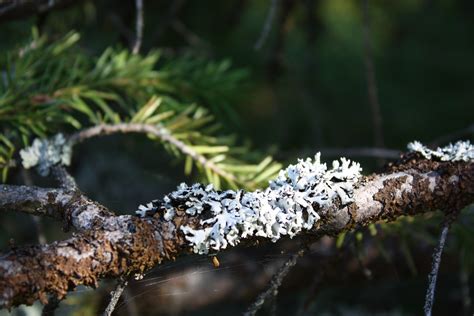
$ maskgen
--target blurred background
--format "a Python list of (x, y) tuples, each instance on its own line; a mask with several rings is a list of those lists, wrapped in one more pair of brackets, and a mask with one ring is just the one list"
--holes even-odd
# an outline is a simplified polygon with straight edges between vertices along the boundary
[[(474, 140), (474, 2), (467, 0), (369, 0), (307, 0), (145, 1), (142, 53), (159, 49), (166, 60), (178, 57), (216, 61), (228, 60), (240, 79), (224, 94), (205, 98), (209, 108), (227, 132), (237, 135), (238, 141), (263, 155), (270, 155), (285, 165), (320, 151), (326, 162), (342, 155), (360, 161), (366, 174), (375, 171), (406, 148), (408, 141), (419, 140), (430, 145), (441, 145), (460, 139)], [(311, 245), (309, 254), (302, 258), (285, 280), (276, 299), (265, 304), (261, 315), (421, 315), (433, 247), (438, 237), (441, 215), (431, 214), (417, 218), (404, 218), (392, 224), (381, 224), (333, 239), (325, 238)], [(116, 310), (116, 315), (240, 315), (264, 288), (272, 275), (302, 243), (299, 239), (250, 249), (240, 248), (219, 254), (220, 268), (213, 268), (210, 257), (189, 256), (155, 268), (142, 280), (132, 281)], [(83, 143), (75, 151), (71, 172), (84, 192), (119, 213), (133, 213), (138, 205), (163, 196), (183, 181), (191, 183), (197, 178), (184, 175), (181, 164), (160, 148), (139, 136), (112, 136)], [(107, 47), (130, 48), (135, 35), (135, 1), (55, 1), (47, 10), (39, 10), (33, 1), (0, 1), (0, 52), (6, 52), (29, 41), (33, 27), (54, 40), (75, 29), (81, 36), (79, 48), (92, 56), (100, 55)], [(473, 207), (463, 210), (461, 218), (453, 227), (442, 262), (434, 309), (434, 315), (472, 315), (472, 277), (474, 236)], [(66, 237), (57, 223), (47, 219), (35, 220), (24, 214), (0, 214), (0, 244), (4, 250), (12, 239), (18, 245), (36, 243), (40, 233), (48, 242)], [(103, 281), (98, 290), (82, 288), (70, 294), (58, 311), (58, 315), (97, 315), (104, 309), (115, 282)], [(40, 315), (39, 305), (13, 310), (12, 315)], [(192, 82), (212, 96), (214, 83)], [(55, 184), (31, 174), (36, 185)], [(12, 171), (12, 181), (22, 183), (21, 171)]]

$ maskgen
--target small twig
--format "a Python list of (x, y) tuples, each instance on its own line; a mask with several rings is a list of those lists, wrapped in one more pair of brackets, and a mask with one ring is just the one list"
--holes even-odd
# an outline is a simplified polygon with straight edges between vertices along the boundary
[(378, 98), (378, 93), (376, 81), (375, 68), (373, 57), (372, 46), (370, 32), (370, 21), (368, 0), (362, 0), (363, 22), (364, 56), (369, 101), (371, 108), (374, 131), (374, 142), (375, 146), (380, 147), (384, 146), (382, 123), (382, 119), (380, 105)]
[(278, 4), (279, 0), (271, 0), (270, 6), (264, 25), (260, 35), (257, 41), (254, 46), (255, 51), (256, 50), (260, 50), (263, 46), (270, 32), (276, 13), (277, 8), (279, 3)]
[(254, 316), (263, 305), (267, 299), (277, 296), (279, 288), (282, 282), (285, 277), (289, 272), (293, 266), (295, 266), (299, 258), (304, 254), (305, 250), (303, 249), (295, 253), (291, 257), (275, 274), (272, 279), (268, 288), (264, 292), (259, 295), (255, 301), (247, 310), (244, 314), (244, 316)]
[(433, 304), (434, 304), (434, 298), (438, 273), (441, 260), (441, 257), (447, 236), (451, 222), (451, 221), (448, 217), (444, 222), (438, 244), (433, 253), (432, 260), (432, 266), (431, 271), (428, 278), (428, 287), (425, 298), (424, 310), (425, 316), (431, 316)]
[(111, 316), (120, 298), (128, 283), (128, 281), (124, 279), (120, 279), (115, 289), (115, 290), (110, 293), (111, 297), (110, 301), (103, 314), (103, 316)]
[(52, 173), (53, 175), (59, 183), (61, 188), (71, 190), (77, 190), (78, 188), (77, 184), (75, 180), (69, 173), (65, 167), (61, 165), (57, 165), (52, 168)]
[(132, 50), (133, 54), (138, 54), (140, 50), (142, 42), (143, 34), (144, 21), (143, 16), (143, 0), (135, 0), (136, 10), (136, 33), (134, 45)]

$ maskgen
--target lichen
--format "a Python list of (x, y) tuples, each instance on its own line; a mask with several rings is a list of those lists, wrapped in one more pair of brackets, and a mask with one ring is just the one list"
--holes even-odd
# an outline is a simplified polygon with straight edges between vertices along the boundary
[(71, 145), (62, 134), (56, 134), (53, 138), (47, 139), (35, 139), (30, 147), (21, 150), (20, 155), (22, 159), (22, 166), (27, 169), (35, 167), (40, 175), (45, 176), (49, 174), (51, 167), (61, 164), (64, 165), (69, 165), (71, 160), (71, 154), (72, 152)]
[(171, 221), (175, 215), (175, 205), (183, 205), (187, 214), (193, 217), (205, 213), (197, 228), (184, 225), (180, 228), (195, 253), (205, 254), (212, 250), (226, 249), (228, 245), (235, 246), (243, 239), (254, 236), (268, 238), (275, 242), (283, 236), (293, 237), (303, 230), (310, 230), (321, 217), (321, 213), (336, 201), (344, 205), (353, 201), (353, 190), (361, 175), (361, 169), (359, 164), (343, 158), (333, 162), (332, 168), (328, 170), (326, 164), (320, 162), (319, 152), (314, 159), (299, 160), (297, 164), (291, 165), (285, 170), (280, 171), (279, 176), (264, 191), (246, 192), (242, 190), (236, 191), (215, 191), (212, 185), (205, 186), (198, 184), (190, 186), (183, 183), (172, 193), (164, 197), (163, 201), (155, 200), (144, 206), (140, 205), (137, 215), (142, 216), (151, 215), (157, 212), (163, 212), (164, 220)]
[(468, 141), (459, 141), (454, 144), (450, 144), (446, 146), (441, 148), (439, 147), (435, 150), (430, 149), (418, 141), (415, 141), (408, 144), (408, 149), (413, 152), (418, 152), (423, 156), (428, 159), (433, 159), (443, 161), (466, 161), (466, 162), (474, 160), (474, 146)]

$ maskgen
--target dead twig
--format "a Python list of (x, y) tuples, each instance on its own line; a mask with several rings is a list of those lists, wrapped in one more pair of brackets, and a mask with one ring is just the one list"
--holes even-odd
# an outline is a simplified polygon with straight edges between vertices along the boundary
[(270, 6), (264, 25), (259, 37), (257, 41), (254, 46), (255, 51), (256, 50), (260, 50), (263, 46), (271, 30), (272, 25), (275, 18), (276, 13), (278, 5), (279, 5), (279, 0), (271, 0)]
[(275, 298), (278, 294), (278, 290), (283, 280), (289, 272), (291, 268), (295, 266), (299, 258), (306, 252), (302, 249), (297, 252), (291, 256), (289, 260), (281, 267), (273, 277), (268, 288), (264, 292), (259, 295), (255, 301), (247, 310), (244, 314), (246, 316), (254, 316), (267, 300), (271, 298)]
[(443, 223), (441, 232), (438, 244), (433, 253), (432, 261), (432, 265), (430, 273), (428, 277), (428, 286), (425, 298), (424, 311), (425, 316), (431, 316), (432, 312), (432, 308), (434, 303), (434, 298), (438, 273), (441, 261), (441, 257), (444, 247), (449, 230), (451, 224), (455, 217), (455, 215), (447, 215)]
[(114, 291), (111, 292), (111, 298), (108, 305), (105, 310), (103, 314), (103, 316), (111, 316), (120, 298), (128, 283), (128, 281), (124, 279), (120, 279)]

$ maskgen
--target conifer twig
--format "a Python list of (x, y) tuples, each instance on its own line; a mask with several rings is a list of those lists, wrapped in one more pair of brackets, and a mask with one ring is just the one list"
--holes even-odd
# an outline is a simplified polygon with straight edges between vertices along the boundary
[(284, 263), (284, 264), (273, 276), (269, 286), (264, 292), (260, 294), (254, 302), (247, 310), (244, 314), (246, 316), (252, 316), (256, 314), (260, 309), (263, 305), (267, 299), (276, 297), (278, 293), (278, 290), (283, 280), (289, 272), (291, 268), (295, 266), (299, 258), (304, 254), (305, 250), (302, 249), (292, 255), (288, 261)]
[(120, 298), (128, 283), (128, 281), (124, 279), (119, 279), (118, 283), (116, 287), (111, 293), (111, 298), (108, 305), (105, 310), (103, 314), (103, 316), (111, 316)]

